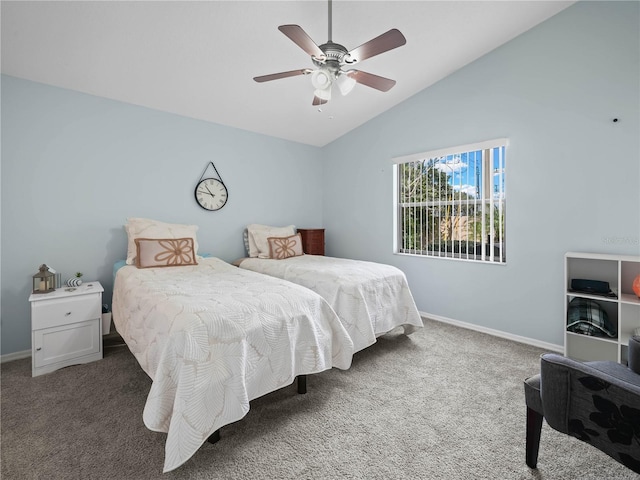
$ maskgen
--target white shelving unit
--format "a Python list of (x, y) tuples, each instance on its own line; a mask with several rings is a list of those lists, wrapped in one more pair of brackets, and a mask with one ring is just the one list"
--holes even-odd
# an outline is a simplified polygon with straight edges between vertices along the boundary
[[(640, 274), (640, 257), (617, 255), (569, 252), (565, 254), (565, 294), (564, 309), (565, 335), (564, 350), (565, 356), (584, 361), (609, 360), (627, 364), (628, 342), (634, 330), (640, 327), (640, 300), (632, 290), (632, 283), (635, 277)], [(617, 328), (618, 338), (596, 337), (566, 331), (566, 321), (569, 302), (576, 297), (587, 298), (598, 302), (607, 313), (609, 319)], [(584, 279), (604, 281), (608, 282), (611, 290), (617, 294), (617, 298), (570, 292), (571, 279)]]

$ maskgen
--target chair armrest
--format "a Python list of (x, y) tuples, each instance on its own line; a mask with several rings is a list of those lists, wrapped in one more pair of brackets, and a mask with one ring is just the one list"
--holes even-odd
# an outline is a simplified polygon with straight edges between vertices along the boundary
[(546, 354), (541, 357), (541, 394), (545, 420), (552, 428), (575, 437), (593, 445), (628, 466), (632, 463), (638, 468), (640, 460), (640, 383), (640, 376), (627, 367), (616, 362), (591, 362), (583, 363), (555, 354)]
[(628, 348), (628, 365), (631, 370), (640, 375), (640, 336), (632, 336), (629, 341)]
[(579, 399), (583, 402), (588, 401), (591, 405), (593, 394), (604, 398), (609, 397), (617, 404), (621, 402), (634, 407), (640, 409), (640, 376), (625, 366), (614, 362), (581, 362), (555, 354), (546, 354), (541, 357), (541, 394), (545, 419), (554, 428), (567, 434), (568, 410), (571, 403)]
[(640, 473), (640, 376), (625, 365), (614, 362), (580, 362), (554, 354), (544, 354), (541, 359), (540, 380), (540, 394), (545, 418), (550, 427), (567, 434), (592, 445), (638, 473)]

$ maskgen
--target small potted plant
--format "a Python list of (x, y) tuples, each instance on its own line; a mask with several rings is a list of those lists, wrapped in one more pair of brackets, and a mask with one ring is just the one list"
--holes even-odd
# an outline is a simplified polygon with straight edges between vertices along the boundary
[(81, 277), (83, 276), (83, 273), (79, 272), (77, 272), (74, 277), (72, 277), (66, 280), (65, 284), (69, 287), (77, 287), (81, 285), (82, 281)]

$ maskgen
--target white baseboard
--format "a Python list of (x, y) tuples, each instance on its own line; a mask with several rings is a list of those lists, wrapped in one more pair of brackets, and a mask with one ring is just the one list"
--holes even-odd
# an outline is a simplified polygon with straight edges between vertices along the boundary
[[(498, 330), (485, 327), (424, 312), (419, 312), (421, 316), (429, 319), (480, 332), (533, 346), (562, 354), (564, 350), (563, 346), (549, 343), (526, 337), (519, 336)], [(0, 355), (0, 363), (31, 357), (31, 350), (26, 350), (3, 355)]]
[(530, 338), (512, 334), (498, 330), (444, 317), (423, 312), (419, 312), (421, 316), (433, 320), (476, 331), (498, 337), (541, 348), (547, 350), (563, 354), (564, 352), (564, 347), (560, 345), (557, 345)]
[(27, 358), (31, 357), (32, 350), (25, 350), (23, 351), (15, 352), (3, 355), (0, 355), (0, 363), (3, 363), (20, 359)]

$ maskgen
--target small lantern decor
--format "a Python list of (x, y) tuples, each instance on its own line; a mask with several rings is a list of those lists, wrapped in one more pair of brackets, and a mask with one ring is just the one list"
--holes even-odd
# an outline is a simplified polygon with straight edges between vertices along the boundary
[(49, 271), (49, 267), (45, 264), (42, 264), (39, 268), (39, 272), (33, 275), (33, 294), (43, 294), (50, 293), (55, 291), (55, 275)]

